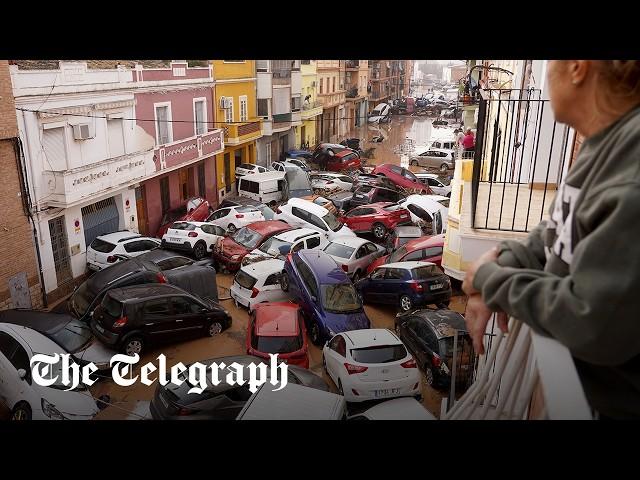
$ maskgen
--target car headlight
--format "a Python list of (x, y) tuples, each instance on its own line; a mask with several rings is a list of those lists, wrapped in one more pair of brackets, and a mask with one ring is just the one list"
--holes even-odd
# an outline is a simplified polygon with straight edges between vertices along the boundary
[(42, 409), (44, 414), (51, 419), (63, 420), (67, 418), (57, 410), (54, 405), (47, 401), (43, 398), (41, 402)]
[(233, 255), (232, 258), (231, 256), (232, 260), (236, 260), (240, 258), (240, 255), (236, 254), (237, 255)]

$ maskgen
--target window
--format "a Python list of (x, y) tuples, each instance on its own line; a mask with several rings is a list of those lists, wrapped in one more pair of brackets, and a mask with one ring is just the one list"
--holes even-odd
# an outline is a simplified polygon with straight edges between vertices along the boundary
[(108, 118), (107, 121), (109, 152), (110, 157), (118, 157), (125, 154), (123, 120), (122, 118)]
[(437, 256), (441, 256), (443, 252), (443, 247), (429, 247), (424, 250), (424, 258), (428, 259), (429, 258)]
[(355, 248), (340, 244), (339, 243), (331, 242), (326, 246), (324, 250), (327, 254), (341, 258), (349, 259), (352, 255), (355, 249)]
[(257, 279), (253, 277), (241, 269), (237, 273), (234, 279), (235, 283), (246, 289), (252, 290), (257, 281)]
[(375, 253), (379, 250), (378, 249), (375, 244), (372, 243), (368, 243), (364, 245), (367, 249), (368, 253)]
[(319, 94), (323, 94), (323, 78), (320, 78), (319, 90)]
[(341, 283), (339, 284), (325, 284), (321, 286), (322, 290), (322, 299), (324, 310), (335, 313), (346, 313), (358, 311), (362, 309), (362, 303), (352, 283)]
[(264, 286), (275, 285), (279, 285), (279, 274), (272, 274), (268, 276), (264, 283)]
[(374, 202), (383, 201), (390, 201), (394, 202), (398, 200), (398, 193), (387, 189), (378, 189), (375, 196), (374, 197)]
[(195, 134), (199, 135), (203, 134), (207, 132), (206, 103), (206, 99), (198, 99), (194, 101), (194, 108), (195, 130)]
[(169, 181), (169, 177), (164, 177), (160, 179), (161, 199), (162, 210), (163, 214), (170, 209), (170, 198)]
[(297, 207), (292, 207), (292, 214), (297, 217), (305, 221), (305, 222), (309, 222), (309, 213)]
[(402, 168), (398, 166), (390, 166), (389, 169), (394, 173), (400, 175), (402, 174)]
[(327, 227), (321, 219), (317, 216), (312, 214), (308, 214), (308, 222), (322, 230), (327, 231)]
[(435, 276), (443, 275), (444, 273), (440, 268), (435, 265), (430, 266), (426, 266), (417, 268), (413, 270), (413, 278), (420, 280), (425, 280), (431, 278)]
[(318, 287), (312, 272), (310, 268), (303, 262), (299, 263), (298, 268), (300, 272), (301, 278), (307, 289), (312, 296), (317, 297), (318, 293)]
[(169, 143), (172, 141), (172, 130), (170, 126), (171, 114), (169, 105), (161, 105), (155, 107), (156, 129), (156, 140), (158, 145)]
[(332, 88), (332, 92), (335, 92), (336, 90), (336, 77), (333, 77)]
[(233, 121), (234, 115), (233, 108), (234, 110), (233, 97), (226, 97), (231, 99), (230, 106), (229, 108), (224, 109), (225, 121), (227, 123), (232, 123)]
[(163, 260), (157, 263), (157, 266), (163, 271), (178, 268), (185, 265), (190, 265), (194, 261), (186, 257), (182, 257), (178, 256), (179, 257), (175, 257)]
[(259, 194), (259, 184), (258, 182), (250, 181), (244, 179), (240, 179), (240, 190), (245, 191), (250, 193)]
[(361, 363), (386, 363), (395, 362), (405, 358), (407, 355), (407, 351), (403, 344), (398, 344), (396, 345), (384, 345), (355, 349), (351, 349), (351, 355), (354, 361)]
[(431, 222), (432, 218), (430, 214), (426, 211), (420, 207), (414, 204), (410, 204), (406, 206), (408, 210), (419, 218), (426, 221)]
[(417, 250), (415, 251), (410, 253), (406, 255), (403, 259), (403, 261), (417, 261), (422, 259), (423, 257), (424, 250)]
[(294, 111), (298, 111), (300, 110), (301, 102), (301, 98), (299, 97), (292, 97), (291, 100), (291, 110)]
[(403, 177), (417, 182), (418, 180), (416, 176), (413, 173), (406, 169), (403, 169), (402, 172)]
[(198, 304), (185, 297), (172, 297), (173, 313), (179, 315), (189, 314), (194, 313), (199, 313), (202, 309)]
[(377, 279), (381, 279), (384, 278), (387, 268), (378, 268), (372, 273), (370, 278), (373, 280)]
[(258, 116), (263, 117), (268, 117), (269, 113), (269, 99), (258, 99), (257, 102)]
[(356, 259), (359, 259), (364, 257), (368, 255), (369, 253), (366, 244), (365, 244), (358, 249), (356, 255)]
[(386, 274), (385, 279), (390, 280), (399, 280), (403, 279), (405, 275), (405, 271), (403, 269), (395, 268), (388, 268)]
[(143, 252), (154, 248), (158, 246), (155, 242), (148, 240), (137, 240), (139, 241), (134, 241), (124, 244), (124, 248), (127, 253)]
[(248, 119), (248, 102), (247, 97), (248, 96), (244, 95), (239, 97), (240, 111), (240, 121), (245, 123)]
[(15, 349), (19, 346), (18, 342), (9, 335), (3, 332), (0, 332), (0, 351), (7, 359), (11, 358)]
[(169, 314), (169, 306), (168, 301), (165, 297), (160, 299), (156, 299), (145, 302), (143, 310), (143, 314), (154, 315), (164, 315)]
[(56, 128), (45, 129), (43, 133), (42, 144), (44, 154), (45, 170), (58, 171), (63, 171), (67, 169), (66, 154), (64, 127), (58, 127)]
[(320, 238), (318, 237), (312, 237), (308, 239), (307, 238), (306, 244), (307, 242), (307, 247), (308, 249), (312, 249), (318, 247), (320, 244)]
[(344, 357), (346, 356), (346, 343), (344, 338), (340, 335), (336, 335), (332, 341), (330, 343), (329, 347), (337, 353)]
[(98, 238), (96, 238), (92, 243), (91, 241), (90, 248), (91, 248), (96, 251), (102, 253), (107, 253), (112, 252), (116, 245), (105, 241)]

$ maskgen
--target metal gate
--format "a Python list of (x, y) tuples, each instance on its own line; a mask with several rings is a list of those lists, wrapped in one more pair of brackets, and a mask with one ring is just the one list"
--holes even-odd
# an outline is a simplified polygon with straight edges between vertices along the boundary
[(97, 236), (117, 231), (119, 226), (119, 213), (113, 197), (106, 199), (84, 207), (81, 210), (83, 221), (84, 232), (86, 245), (90, 245)]
[(65, 226), (64, 215), (50, 220), (48, 222), (55, 268), (57, 284), (58, 287), (73, 279), (70, 265), (70, 260), (67, 236)]

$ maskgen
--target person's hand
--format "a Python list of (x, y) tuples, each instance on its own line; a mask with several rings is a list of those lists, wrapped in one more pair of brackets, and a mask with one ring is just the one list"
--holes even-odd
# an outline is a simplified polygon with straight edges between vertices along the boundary
[(462, 285), (462, 289), (466, 294), (470, 296), (480, 292), (473, 287), (473, 281), (476, 273), (479, 267), (488, 262), (497, 260), (499, 251), (497, 247), (493, 247), (482, 255), (475, 261), (471, 265), (466, 271), (465, 278)]
[[(481, 355), (485, 353), (483, 340), (488, 322), (494, 312), (485, 304), (480, 294), (474, 294), (469, 297), (466, 307), (465, 314), (465, 321), (468, 332), (472, 340), (475, 352)], [(504, 333), (508, 333), (508, 318), (505, 312), (497, 312), (497, 322), (499, 327)]]

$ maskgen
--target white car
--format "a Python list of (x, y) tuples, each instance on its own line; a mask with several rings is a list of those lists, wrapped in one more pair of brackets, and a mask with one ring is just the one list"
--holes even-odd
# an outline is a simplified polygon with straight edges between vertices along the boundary
[(235, 177), (240, 177), (251, 174), (256, 173), (262, 173), (267, 171), (267, 168), (252, 164), (244, 163), (235, 168)]
[(12, 420), (26, 420), (35, 419), (42, 420), (57, 419), (90, 420), (99, 412), (98, 406), (84, 384), (80, 383), (75, 390), (65, 391), (69, 387), (62, 385), (62, 362), (52, 365), (48, 379), (58, 378), (51, 386), (40, 386), (32, 379), (31, 358), (36, 354), (44, 354), (48, 355), (68, 353), (60, 346), (42, 334), (30, 328), (0, 322), (0, 402), (5, 404), (11, 411)]
[(288, 293), (282, 291), (279, 281), (280, 276), (284, 269), (284, 261), (279, 259), (271, 259), (243, 266), (239, 270), (234, 277), (234, 281), (230, 289), (230, 295), (236, 303), (244, 306), (251, 311), (256, 304), (266, 302), (272, 302), (285, 301), (290, 298)]
[(243, 258), (242, 265), (247, 265), (260, 260), (258, 259), (266, 260), (274, 258), (279, 258), (284, 260), (287, 254), (302, 249), (324, 248), (328, 242), (325, 237), (315, 230), (307, 228), (296, 228), (271, 237), (258, 248), (253, 250)]
[(415, 173), (416, 177), (423, 183), (427, 184), (433, 192), (437, 195), (445, 197), (450, 197), (452, 188), (451, 185), (446, 185), (441, 181), (439, 179), (437, 174), (427, 173)]
[(430, 412), (418, 401), (414, 398), (408, 397), (403, 397), (384, 401), (377, 404), (365, 411), (348, 417), (347, 420), (436, 420), (436, 417)]
[(212, 223), (205, 222), (185, 221), (179, 221), (172, 224), (162, 238), (162, 247), (173, 250), (180, 250), (189, 252), (198, 260), (202, 259), (213, 250), (215, 246), (224, 240), (225, 230), (221, 227)]
[(333, 172), (319, 172), (310, 175), (311, 185), (313, 189), (324, 189), (340, 191), (351, 191), (354, 182), (352, 178), (346, 175)]
[(134, 232), (124, 230), (96, 237), (87, 248), (87, 267), (91, 270), (98, 271), (108, 267), (122, 260), (140, 255), (156, 248), (160, 247), (160, 240), (156, 238), (146, 237)]
[(221, 227), (231, 233), (251, 223), (258, 221), (264, 221), (265, 218), (261, 210), (255, 206), (250, 206), (235, 206), (223, 208), (216, 210), (207, 218), (207, 222)]
[(420, 374), (415, 361), (402, 342), (394, 333), (387, 329), (363, 329), (339, 333), (323, 346), (323, 367), (347, 402), (359, 402), (406, 396), (416, 396), (420, 394)]
[(386, 253), (386, 249), (368, 240), (358, 237), (339, 237), (330, 242), (324, 249), (347, 274), (354, 282), (366, 275), (367, 268), (373, 261)]
[(450, 198), (433, 195), (410, 195), (399, 203), (400, 206), (406, 209), (410, 212), (412, 222), (417, 225), (421, 225), (427, 222), (432, 224), (433, 232), (434, 235), (446, 232), (446, 224), (448, 216), (448, 208), (441, 202), (448, 202)]
[(446, 172), (450, 169), (453, 169), (455, 165), (455, 151), (435, 148), (431, 148), (423, 151), (416, 151), (416, 153), (410, 157), (409, 162), (412, 166), (430, 167), (439, 169), (442, 172)]
[(280, 220), (294, 227), (306, 227), (317, 231), (322, 234), (330, 241), (340, 236), (356, 236), (353, 232), (336, 218), (337, 217), (323, 207), (317, 205), (310, 201), (298, 198), (292, 198), (285, 204), (279, 206), (274, 216), (274, 220)]

